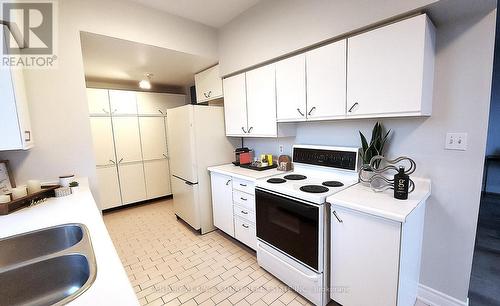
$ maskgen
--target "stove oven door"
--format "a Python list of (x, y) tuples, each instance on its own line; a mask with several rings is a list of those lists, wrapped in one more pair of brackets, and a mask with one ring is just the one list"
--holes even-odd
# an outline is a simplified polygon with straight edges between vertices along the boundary
[(322, 272), (323, 266), (322, 258), (323, 250), (323, 233), (323, 208), (317, 205), (282, 195), (259, 189), (256, 189), (256, 227), (257, 237), (261, 240), (267, 243), (291, 257), (318, 272)]

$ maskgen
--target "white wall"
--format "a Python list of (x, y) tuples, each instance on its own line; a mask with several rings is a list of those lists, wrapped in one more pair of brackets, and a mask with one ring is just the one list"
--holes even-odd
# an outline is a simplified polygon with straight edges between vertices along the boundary
[(84, 31), (128, 40), (150, 45), (212, 58), (217, 58), (216, 31), (212, 28), (171, 15), (124, 1), (109, 0), (105, 1), (91, 0), (65, 0), (59, 2), (59, 68), (52, 70), (32, 70), (26, 72), (26, 83), (36, 147), (26, 152), (0, 152), (0, 159), (10, 159), (17, 183), (22, 183), (31, 178), (46, 180), (52, 180), (65, 173), (73, 173), (91, 178), (91, 183), (95, 188), (95, 167), (88, 116), (83, 63), (80, 42), (80, 31)]
[(329, 0), (275, 0), (271, 1), (263, 1), (243, 13), (221, 28), (219, 32), (219, 55), (221, 70), (223, 76), (284, 55), (341, 35), (359, 28), (365, 27), (408, 11), (416, 10), (424, 6), (439, 1), (437, 0)]
[[(496, 13), (489, 8), (480, 13), (458, 16), (438, 25), (433, 114), (428, 118), (384, 119), (383, 124), (394, 131), (387, 156), (392, 157), (407, 155), (416, 160), (418, 169), (415, 175), (432, 178), (432, 195), (429, 200), (426, 215), (421, 276), (421, 283), (466, 303), (468, 289), (479, 204), (486, 139), (491, 86)], [(358, 130), (369, 135), (375, 120), (345, 120), (332, 122), (302, 123), (298, 124), (296, 137), (276, 140), (264, 139), (247, 139), (244, 144), (255, 149), (257, 153), (276, 153), (281, 142), (290, 147), (293, 143), (354, 146), (360, 146)], [(226, 71), (239, 69), (261, 58), (270, 50), (273, 56), (280, 50), (287, 49), (296, 42), (284, 42), (298, 29), (291, 26), (291, 31), (272, 30), (277, 42), (271, 47), (267, 44), (246, 46), (250, 52), (255, 52), (255, 57), (237, 59), (229, 54), (227, 61), (224, 55), (234, 52), (233, 43), (229, 41), (222, 41), (220, 62), (225, 65)], [(468, 150), (464, 152), (443, 150), (446, 132), (468, 132)], [(264, 23), (263, 17), (293, 10), (288, 8), (266, 10), (256, 7), (254, 11), (257, 24)], [(269, 35), (249, 30), (251, 42), (259, 40), (259, 34), (265, 42)], [(245, 15), (242, 21), (236, 20), (231, 23), (239, 30), (253, 16)], [(315, 27), (317, 19), (309, 19), (308, 29)], [(232, 34), (235, 30), (229, 25), (224, 32)], [(228, 35), (221, 40), (229, 40), (232, 36)], [(230, 46), (224, 51), (223, 46)], [(345, 18), (355, 18), (351, 15)]]

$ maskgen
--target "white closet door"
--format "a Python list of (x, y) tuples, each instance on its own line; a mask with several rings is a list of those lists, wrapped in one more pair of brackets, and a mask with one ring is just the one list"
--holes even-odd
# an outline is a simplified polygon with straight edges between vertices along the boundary
[(140, 117), (139, 119), (143, 158), (144, 160), (148, 160), (161, 159), (166, 158), (167, 154), (166, 136), (165, 132), (164, 117)]
[(277, 137), (276, 109), (276, 97), (275, 74), (275, 64), (271, 64), (246, 72), (247, 95), (248, 129), (248, 136), (257, 137)]
[(142, 161), (141, 144), (139, 129), (139, 122), (137, 117), (115, 117), (112, 119), (115, 139), (116, 153), (117, 160), (124, 163)]
[(111, 118), (109, 117), (91, 117), (90, 120), (93, 143), (94, 154), (97, 166), (109, 165), (116, 161), (116, 158), (114, 148), (113, 134)]
[(121, 199), (119, 182), (117, 168), (114, 164), (110, 166), (97, 167), (96, 172), (97, 177), (99, 194), (100, 204), (102, 210), (111, 208), (116, 207), (121, 205)]
[[(333, 118), (340, 116), (344, 116), (346, 112), (346, 40), (342, 40), (313, 50), (306, 53), (307, 81), (307, 115), (308, 119), (315, 120)], [(366, 50), (364, 52), (371, 52)]]
[(280, 61), (276, 63), (276, 80), (277, 112), (277, 121), (296, 121), (305, 120), (307, 112), (306, 99), (306, 91), (305, 54), (302, 54)]
[(104, 115), (109, 114), (110, 110), (108, 90), (106, 89), (101, 89), (87, 88), (87, 95), (89, 111), (89, 115)]
[(123, 204), (128, 204), (145, 200), (146, 198), (146, 190), (143, 162), (135, 163), (119, 164), (118, 168), (119, 172), (121, 191), (122, 196)]
[(110, 106), (111, 112), (115, 115), (137, 115), (137, 109), (136, 92), (132, 91), (114, 90), (109, 90)]
[(240, 74), (224, 79), (224, 105), (225, 121), (226, 135), (231, 136), (245, 136), (248, 127), (247, 122), (247, 101), (246, 94), (245, 73)]
[(156, 115), (160, 116), (165, 115), (168, 108), (172, 108), (184, 105), (186, 104), (186, 96), (179, 94), (158, 93), (140, 92), (136, 92), (137, 100), (138, 113), (141, 115)]
[(147, 198), (150, 199), (168, 195), (172, 194), (170, 180), (169, 163), (167, 159), (163, 159), (161, 160), (145, 161), (144, 166), (146, 186)]

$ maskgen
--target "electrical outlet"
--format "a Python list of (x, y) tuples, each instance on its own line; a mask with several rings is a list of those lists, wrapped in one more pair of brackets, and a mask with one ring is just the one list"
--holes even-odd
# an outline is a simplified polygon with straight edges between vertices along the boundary
[(279, 147), (279, 153), (282, 154), (283, 154), (284, 150), (284, 146), (280, 144)]
[(446, 136), (445, 149), (450, 150), (456, 150), (463, 151), (467, 150), (467, 133), (447, 133)]

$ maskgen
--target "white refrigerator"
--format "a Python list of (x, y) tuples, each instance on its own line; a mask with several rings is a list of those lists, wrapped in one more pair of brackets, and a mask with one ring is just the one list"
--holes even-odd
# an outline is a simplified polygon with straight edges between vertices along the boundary
[(207, 167), (231, 162), (234, 158), (235, 145), (225, 134), (223, 107), (196, 105), (187, 105), (167, 110), (167, 135), (174, 209), (176, 216), (184, 221), (202, 234), (214, 230), (211, 197), (210, 178)]

